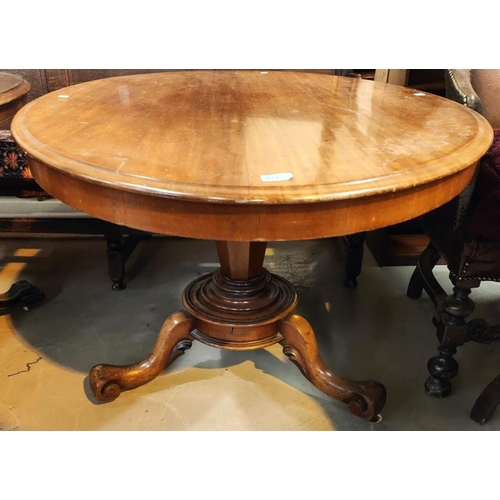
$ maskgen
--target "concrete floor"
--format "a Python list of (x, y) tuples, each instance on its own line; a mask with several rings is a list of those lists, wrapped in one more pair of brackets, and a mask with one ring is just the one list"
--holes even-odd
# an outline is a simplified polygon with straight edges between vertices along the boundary
[[(5, 291), (15, 280), (26, 279), (43, 289), (48, 300), (28, 313), (21, 308), (0, 317), (0, 430), (349, 430), (353, 431), (420, 430), (500, 430), (500, 412), (482, 428), (468, 418), (470, 410), (479, 393), (500, 371), (500, 345), (466, 344), (457, 355), (461, 371), (454, 381), (452, 397), (438, 401), (423, 393), (427, 359), (435, 354), (437, 342), (431, 319), (434, 310), (427, 296), (412, 302), (405, 294), (412, 267), (379, 267), (367, 251), (357, 291), (343, 288), (343, 260), (340, 239), (269, 244), (265, 266), (291, 281), (297, 288), (299, 299), (298, 312), (308, 319), (315, 331), (323, 359), (337, 374), (346, 378), (379, 380), (387, 387), (388, 399), (380, 423), (371, 423), (352, 416), (344, 405), (328, 397), (311, 385), (282, 353), (279, 345), (256, 351), (237, 352), (214, 349), (198, 342), (153, 382), (123, 394), (113, 403), (96, 404), (88, 388), (87, 371), (97, 363), (129, 364), (147, 356), (163, 322), (170, 313), (181, 308), (181, 293), (187, 282), (217, 267), (216, 249), (212, 242), (156, 237), (139, 245), (128, 263), (126, 290), (112, 292), (106, 270), (105, 243), (102, 238), (0, 238), (0, 291)], [(472, 293), (477, 306), (474, 316), (493, 321), (500, 319), (497, 284), (486, 283)], [(446, 268), (440, 265), (436, 274), (449, 291)]]

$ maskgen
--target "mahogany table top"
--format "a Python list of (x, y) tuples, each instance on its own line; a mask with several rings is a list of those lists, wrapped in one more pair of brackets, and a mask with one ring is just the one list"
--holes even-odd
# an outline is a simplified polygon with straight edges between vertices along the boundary
[[(492, 131), (487, 121), (478, 114), (449, 100), (407, 88), (359, 79), (304, 72), (272, 71), (178, 71), (111, 78), (74, 85), (46, 95), (26, 105), (14, 118), (11, 130), (16, 141), (27, 153), (34, 176), (48, 192), (80, 209), (114, 222), (138, 224), (138, 217), (129, 214), (140, 199), (162, 199), (156, 210), (168, 211), (174, 202), (202, 204), (207, 212), (270, 213), (298, 212), (306, 203), (331, 213), (335, 204), (353, 207), (379, 200), (414, 194), (391, 209), (384, 207), (385, 216), (371, 222), (346, 224), (313, 233), (299, 229), (298, 239), (354, 232), (405, 220), (438, 206), (460, 192), (472, 176), (475, 164), (492, 142)], [(102, 191), (101, 198), (113, 192), (115, 207), (126, 197), (129, 208), (127, 217), (98, 206), (87, 197), (90, 189)], [(160, 230), (183, 236), (193, 236), (194, 230), (182, 231), (166, 223), (160, 227), (149, 223), (143, 229)], [(277, 228), (276, 239), (288, 239), (289, 235)], [(257, 238), (268, 238), (271, 233), (263, 231)], [(405, 210), (397, 208), (409, 202)]]

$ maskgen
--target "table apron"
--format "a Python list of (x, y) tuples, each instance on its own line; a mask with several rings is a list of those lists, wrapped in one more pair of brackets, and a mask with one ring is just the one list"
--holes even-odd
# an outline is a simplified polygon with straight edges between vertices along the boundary
[(124, 191), (111, 185), (99, 184), (73, 176), (48, 166), (28, 156), (28, 164), (36, 181), (52, 196), (75, 208), (98, 218), (121, 225), (154, 233), (192, 238), (231, 241), (274, 241), (303, 240), (346, 235), (388, 226), (411, 219), (438, 207), (452, 199), (466, 187), (475, 172), (476, 163), (445, 178), (395, 192), (342, 200), (291, 204), (236, 204), (189, 201), (140, 192)]

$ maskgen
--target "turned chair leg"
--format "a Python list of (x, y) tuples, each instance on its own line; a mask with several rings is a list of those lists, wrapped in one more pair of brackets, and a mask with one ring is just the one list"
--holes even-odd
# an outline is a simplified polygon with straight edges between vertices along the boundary
[(345, 269), (346, 279), (344, 282), (345, 287), (353, 289), (357, 288), (357, 278), (361, 272), (364, 250), (364, 244), (366, 236), (366, 232), (345, 236), (344, 239), (346, 246), (346, 254)]
[(135, 248), (140, 241), (151, 237), (149, 233), (139, 234), (131, 234), (124, 238), (121, 230), (118, 226), (110, 229), (104, 234), (107, 242), (107, 252), (106, 252), (108, 267), (108, 274), (112, 282), (112, 290), (122, 290), (126, 288), (124, 281), (125, 277), (125, 264)]
[(457, 351), (456, 347), (463, 345), (467, 338), (467, 325), (465, 319), (474, 311), (474, 303), (468, 296), (471, 292), (470, 288), (453, 287), (453, 295), (445, 297), (443, 304), (443, 310), (437, 312), (434, 318), (434, 322), (437, 328), (437, 334), (440, 345), (438, 347), (439, 354), (428, 361), (429, 378), (425, 381), (425, 390), (429, 395), (440, 398), (447, 397), (451, 391), (451, 380), (459, 373), (459, 365), (453, 357)]
[(122, 256), (122, 238), (120, 233), (120, 238), (107, 238), (107, 252), (106, 252), (108, 267), (108, 274), (112, 282), (112, 290), (122, 290), (127, 287), (124, 283), (125, 271), (125, 265)]
[(462, 345), (466, 341), (467, 329), (465, 318), (473, 312), (474, 304), (468, 297), (470, 289), (455, 287), (452, 296), (448, 296), (434, 276), (432, 271), (441, 257), (435, 246), (431, 242), (422, 253), (408, 285), (407, 294), (409, 298), (416, 299), (420, 298), (424, 289), (433, 302), (437, 312), (432, 320), (437, 328), (437, 336), (440, 343), (438, 347), (439, 354), (429, 359), (427, 366), (430, 375), (425, 382), (425, 390), (428, 394), (438, 398), (447, 397), (451, 392), (451, 380), (458, 375), (459, 369), (458, 363), (453, 357), (457, 351), (456, 347)]
[(43, 302), (45, 298), (44, 292), (39, 288), (33, 285), (29, 282), (25, 280), (20, 280), (12, 285), (8, 291), (0, 294), (0, 313), (3, 314), (10, 312), (14, 308), (21, 306), (26, 310), (28, 310)]

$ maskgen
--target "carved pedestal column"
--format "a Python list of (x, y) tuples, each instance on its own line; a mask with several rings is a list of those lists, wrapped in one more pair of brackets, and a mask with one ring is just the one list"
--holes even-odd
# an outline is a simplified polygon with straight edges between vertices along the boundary
[(294, 313), (297, 303), (297, 296), (293, 284), (263, 268), (266, 242), (217, 242), (217, 246), (221, 267), (213, 273), (200, 277), (187, 286), (183, 294), (184, 311), (175, 313), (166, 321), (151, 355), (143, 361), (129, 366), (98, 365), (90, 371), (91, 389), (98, 400), (107, 401), (115, 399), (121, 391), (139, 386), (153, 379), (171, 362), (191, 346), (191, 340), (195, 339), (214, 347), (237, 350), (247, 350), (261, 348), (277, 343), (282, 343), (285, 353), (299, 368), (306, 378), (327, 395), (345, 403), (353, 414), (369, 420), (375, 420), (385, 403), (386, 395), (385, 388), (378, 382), (355, 382), (339, 378), (325, 366), (320, 356), (312, 328), (306, 320)]

